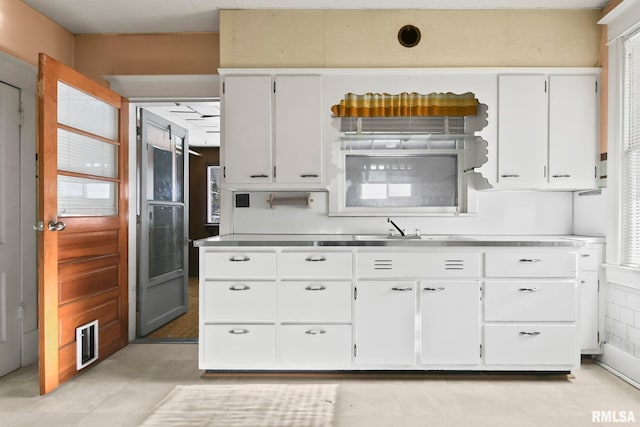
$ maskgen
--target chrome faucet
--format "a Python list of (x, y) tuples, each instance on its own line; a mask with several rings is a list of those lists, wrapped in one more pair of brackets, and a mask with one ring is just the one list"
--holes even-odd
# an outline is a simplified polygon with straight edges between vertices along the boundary
[(387, 222), (392, 224), (395, 229), (400, 233), (400, 235), (404, 237), (405, 235), (405, 231), (400, 228), (399, 227), (392, 219), (388, 218), (387, 217)]

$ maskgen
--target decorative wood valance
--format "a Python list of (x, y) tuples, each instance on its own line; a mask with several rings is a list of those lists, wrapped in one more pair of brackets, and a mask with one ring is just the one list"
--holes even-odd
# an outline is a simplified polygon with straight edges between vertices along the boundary
[(340, 103), (331, 107), (332, 112), (334, 117), (404, 117), (427, 116), (476, 116), (478, 107), (478, 101), (473, 93), (456, 94), (452, 93), (436, 93), (424, 94), (403, 92), (395, 95), (384, 93), (368, 93), (361, 95), (347, 93)]

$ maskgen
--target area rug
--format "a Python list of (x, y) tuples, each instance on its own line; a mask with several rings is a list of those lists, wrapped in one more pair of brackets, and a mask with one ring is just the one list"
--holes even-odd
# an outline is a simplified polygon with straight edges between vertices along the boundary
[(333, 425), (335, 404), (337, 395), (337, 384), (235, 384), (233, 385), (178, 385), (161, 401), (143, 423), (144, 427), (184, 426), (257, 427), (329, 427)]

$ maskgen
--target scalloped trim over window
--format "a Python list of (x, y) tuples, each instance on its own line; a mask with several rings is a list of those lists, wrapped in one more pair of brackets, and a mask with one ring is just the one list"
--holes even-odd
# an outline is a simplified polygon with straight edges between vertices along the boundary
[(428, 116), (476, 116), (478, 107), (478, 101), (473, 93), (456, 94), (452, 93), (436, 93), (424, 94), (403, 92), (399, 94), (375, 93), (368, 93), (361, 95), (347, 93), (340, 103), (332, 106), (331, 110), (334, 117), (405, 117)]

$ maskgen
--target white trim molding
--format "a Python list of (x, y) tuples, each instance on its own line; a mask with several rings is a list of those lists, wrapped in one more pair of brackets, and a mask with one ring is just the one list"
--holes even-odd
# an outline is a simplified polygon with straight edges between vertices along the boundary
[(604, 344), (604, 354), (597, 359), (604, 368), (626, 381), (635, 387), (640, 389), (640, 366), (639, 359), (634, 357), (623, 351), (609, 344)]

